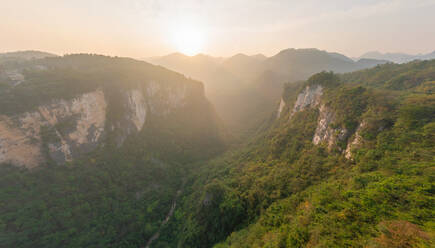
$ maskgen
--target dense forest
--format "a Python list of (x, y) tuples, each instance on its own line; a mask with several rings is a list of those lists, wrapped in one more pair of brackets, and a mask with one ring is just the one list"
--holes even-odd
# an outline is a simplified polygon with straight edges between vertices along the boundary
[[(207, 158), (221, 151), (224, 145), (220, 137), (218, 119), (204, 95), (202, 84), (166, 69), (136, 60), (84, 54), (27, 61), (0, 62), (0, 67), (6, 75), (10, 71), (24, 74), (23, 81), (18, 84), (9, 79), (0, 79), (0, 121), (9, 117), (20, 126), (17, 116), (34, 111), (40, 111), (40, 107), (59, 102), (65, 106), (57, 112), (68, 108), (68, 100), (76, 101), (81, 94), (101, 89), (107, 104), (105, 132), (96, 149), (63, 164), (56, 163), (48, 156), (44, 163), (33, 169), (21, 168), (12, 163), (0, 164), (0, 247), (138, 247), (145, 244), (158, 229), (170, 209), (176, 193), (181, 187), (186, 174), (185, 167), (189, 162)], [(128, 109), (125, 94), (131, 88), (143, 89), (151, 81), (158, 81), (159, 88), (151, 88), (158, 92), (153, 100), (145, 103), (146, 119), (140, 131), (132, 132), (127, 119), (131, 114)], [(62, 114), (53, 113), (60, 121), (55, 125), (43, 124), (40, 129), (44, 152), (48, 149), (49, 141), (57, 138), (56, 133), (66, 134), (77, 125), (77, 115), (62, 119)], [(167, 107), (179, 85), (186, 85), (183, 92), (187, 99), (171, 113)], [(121, 133), (128, 134), (122, 143), (118, 142), (116, 125), (119, 120), (122, 125), (118, 125)], [(4, 138), (8, 129), (0, 126), (0, 149)]]
[[(433, 247), (435, 204), (434, 192), (435, 140), (435, 60), (413, 62), (406, 64), (385, 64), (357, 72), (341, 74), (322, 72), (314, 75), (304, 82), (286, 84), (282, 96), (286, 105), (278, 119), (276, 113), (272, 113), (244, 144), (222, 153), (222, 144), (215, 142), (207, 143), (202, 135), (191, 141), (185, 140), (199, 128), (191, 123), (201, 120), (201, 116), (190, 115), (192, 110), (181, 112), (187, 122), (178, 123), (180, 115), (164, 124), (158, 119), (147, 123), (150, 128), (128, 138), (122, 147), (111, 145), (103, 146), (84, 157), (62, 166), (49, 164), (30, 170), (7, 165), (0, 165), (0, 247), (144, 247), (149, 239), (160, 229), (160, 235), (150, 247), (417, 247)], [(313, 144), (321, 110), (317, 107), (308, 107), (298, 111), (293, 110), (298, 97), (306, 87), (322, 86), (323, 92), (319, 104), (328, 108), (336, 116), (330, 125), (333, 130), (347, 130), (349, 135), (330, 146), (326, 143)], [(16, 97), (0, 95), (2, 105), (36, 92), (40, 97), (1, 110), (2, 115), (14, 111), (23, 111), (50, 98), (52, 86), (44, 83), (69, 82), (57, 77), (66, 73), (52, 74), (28, 71), (52, 79), (48, 81), (34, 76), (34, 85), (41, 85), (37, 92), (19, 84), (15, 90), (4, 84)], [(181, 191), (173, 217), (165, 225), (161, 226), (177, 194)], [(83, 84), (82, 90), (96, 86), (88, 83), (90, 71), (77, 76)], [(353, 139), (359, 141), (347, 159), (346, 149)], [(62, 94), (72, 97), (76, 92), (66, 89)], [(136, 62), (120, 60), (117, 68), (127, 62), (135, 66)], [(117, 76), (129, 75), (124, 67)], [(70, 64), (61, 70), (75, 70)], [(46, 59), (47, 66), (57, 58)], [(105, 75), (110, 83), (114, 75)], [(179, 74), (167, 74), (180, 79)]]
[(247, 146), (204, 163), (198, 163), (190, 172), (190, 178), (183, 201), (183, 206), (176, 211), (176, 220), (167, 227), (165, 236), (156, 247), (176, 246), (187, 247), (261, 247), (432, 247), (434, 231), (434, 194), (435, 96), (435, 60), (398, 65), (386, 64), (370, 69), (341, 75), (323, 72), (300, 84), (287, 84), (283, 96), (287, 102), (293, 104), (299, 92), (308, 85), (323, 85), (326, 89), (321, 101), (333, 110), (337, 116), (333, 126), (355, 130), (363, 120), (366, 124), (360, 133), (362, 141), (349, 160), (345, 158), (343, 148), (347, 140), (337, 143), (335, 148), (329, 149), (326, 144), (314, 145), (312, 139), (316, 128), (319, 110), (310, 108), (292, 115), (291, 107), (277, 120), (272, 120), (269, 129), (256, 135)]

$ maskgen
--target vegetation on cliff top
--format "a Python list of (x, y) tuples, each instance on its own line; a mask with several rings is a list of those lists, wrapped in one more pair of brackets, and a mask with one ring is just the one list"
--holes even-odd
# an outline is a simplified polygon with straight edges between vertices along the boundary
[[(333, 125), (353, 129), (364, 120), (368, 123), (361, 131), (363, 139), (350, 160), (344, 158), (343, 148), (330, 151), (323, 145), (313, 145), (312, 138), (317, 124), (318, 110), (310, 109), (297, 113), (289, 120), (289, 110), (264, 133), (256, 138), (246, 147), (236, 152), (232, 152), (206, 163), (201, 163), (193, 171), (183, 206), (175, 212), (176, 219), (161, 241), (163, 245), (190, 247), (302, 247), (429, 247), (433, 246), (434, 224), (434, 168), (435, 98), (433, 94), (435, 74), (435, 61), (425, 61), (399, 65), (387, 64), (368, 70), (342, 75), (321, 72), (299, 86), (289, 85), (286, 90), (302, 89), (304, 85), (324, 83), (328, 86), (321, 100), (338, 115)], [(297, 92), (284, 92), (285, 99), (296, 99)], [(398, 81), (397, 72), (403, 76)], [(174, 242), (173, 235), (178, 237)]]
[[(339, 75), (325, 72), (315, 75), (307, 81), (286, 86), (283, 97), (288, 105), (278, 121), (274, 115), (265, 127), (247, 145), (209, 160), (203, 160), (200, 148), (189, 140), (184, 143), (174, 142), (174, 134), (180, 134), (178, 142), (194, 131), (172, 123), (160, 133), (149, 130), (127, 140), (121, 149), (109, 146), (65, 167), (46, 167), (30, 172), (7, 166), (0, 166), (0, 247), (138, 247), (144, 244), (157, 229), (171, 205), (171, 200), (184, 179), (188, 178), (172, 219), (161, 231), (159, 239), (153, 243), (153, 247), (405, 247), (433, 247), (434, 224), (435, 106), (434, 88), (435, 74), (435, 61), (424, 61), (400, 65), (387, 64), (368, 70)], [(332, 125), (354, 131), (363, 120), (367, 123), (361, 131), (362, 141), (354, 151), (352, 159), (345, 159), (343, 149), (353, 136), (348, 137), (337, 149), (330, 150), (324, 145), (314, 145), (311, 141), (317, 125), (319, 111), (314, 107), (295, 113), (289, 120), (291, 107), (298, 94), (307, 84), (321, 84), (325, 87), (322, 100), (337, 116)], [(148, 124), (157, 126), (161, 124), (157, 120)], [(177, 128), (185, 130), (178, 133)]]

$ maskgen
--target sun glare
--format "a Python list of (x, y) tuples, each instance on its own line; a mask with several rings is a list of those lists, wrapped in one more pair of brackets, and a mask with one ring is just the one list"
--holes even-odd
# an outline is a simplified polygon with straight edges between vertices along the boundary
[(204, 42), (205, 36), (203, 31), (199, 28), (191, 26), (187, 26), (183, 27), (177, 27), (173, 34), (173, 41), (175, 46), (178, 51), (182, 53), (190, 56), (195, 55), (201, 52), (204, 47)]

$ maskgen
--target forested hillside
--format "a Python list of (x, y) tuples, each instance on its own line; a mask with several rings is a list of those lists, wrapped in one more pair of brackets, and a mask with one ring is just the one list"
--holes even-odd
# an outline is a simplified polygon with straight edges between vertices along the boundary
[(141, 247), (156, 233), (169, 211), (186, 175), (185, 168), (189, 162), (208, 158), (224, 149), (224, 141), (219, 119), (205, 97), (202, 84), (169, 70), (136, 60), (83, 54), (41, 59), (21, 59), (0, 62), (0, 247)]
[(435, 60), (398, 65), (390, 64), (378, 66), (372, 69), (345, 74), (323, 72), (315, 75), (303, 83), (286, 85), (278, 115), (271, 116), (269, 128), (255, 137), (247, 146), (191, 168), (182, 206), (175, 213), (175, 220), (168, 226), (156, 247), (368, 247), (433, 247), (434, 224), (435, 108)]
[[(418, 61), (401, 65), (387, 64), (356, 72), (343, 74), (322, 72), (312, 76), (305, 82), (285, 84), (279, 106), (243, 146), (220, 155), (225, 148), (225, 136), (211, 107), (206, 100), (200, 83), (165, 69), (129, 59), (84, 55), (60, 57), (2, 63), (1, 123), (0, 158), (5, 161), (0, 168), (0, 247), (145, 247), (150, 240), (153, 247), (432, 247), (434, 231), (435, 99), (435, 61)], [(73, 149), (76, 144), (96, 144), (63, 164), (49, 158), (31, 170), (15, 166), (8, 151), (15, 151), (14, 141), (29, 145), (42, 144), (43, 155), (49, 157), (55, 144), (65, 145), (55, 137), (61, 138)], [(102, 115), (103, 125), (74, 110), (77, 103), (98, 116)], [(9, 142), (8, 130), (17, 129), (25, 138)], [(29, 120), (41, 120), (41, 129), (28, 129)], [(76, 139), (78, 134), (94, 134), (100, 129), (102, 136), (81, 135), (87, 139)], [(88, 102), (93, 91), (93, 96), (104, 101)], [(33, 118), (40, 115), (46, 119)]]
[(217, 58), (201, 54), (191, 57), (178, 53), (147, 59), (152, 63), (158, 64), (204, 82), (207, 96), (214, 105), (217, 111), (230, 133), (236, 138), (243, 139), (249, 137), (252, 131), (258, 127), (274, 108), (281, 94), (284, 83), (305, 80), (311, 75), (322, 71), (350, 72), (389, 62), (384, 60), (366, 59), (355, 61), (341, 54), (314, 49), (284, 49), (272, 57), (258, 56), (250, 56), (242, 54), (238, 54), (228, 58)]
[(435, 0), (304, 0), (129, 0), (0, 0), (0, 248), (435, 248)]

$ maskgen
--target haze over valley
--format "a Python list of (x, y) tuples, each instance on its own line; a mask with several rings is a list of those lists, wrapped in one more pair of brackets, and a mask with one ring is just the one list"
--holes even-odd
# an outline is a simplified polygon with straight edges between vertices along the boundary
[(431, 0), (305, 1), (251, 1), (155, 0), (109, 1), (0, 0), (1, 9), (0, 76), (0, 248), (71, 247), (144, 247), (148, 248), (349, 247), (382, 248), (434, 247), (435, 85), (435, 2)]

